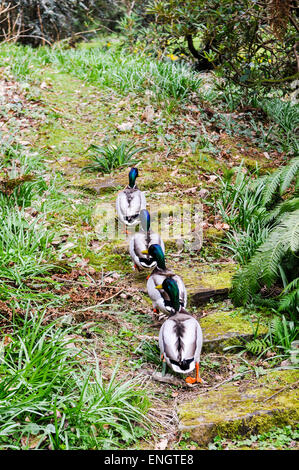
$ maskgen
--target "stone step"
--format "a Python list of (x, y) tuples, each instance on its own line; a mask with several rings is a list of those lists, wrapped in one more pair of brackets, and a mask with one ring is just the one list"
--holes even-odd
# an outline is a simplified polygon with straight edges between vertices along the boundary
[(232, 439), (238, 436), (246, 436), (268, 431), (275, 426), (294, 425), (298, 423), (299, 413), (299, 393), (298, 389), (299, 373), (298, 368), (288, 370), (281, 370), (269, 371), (258, 379), (227, 383), (216, 389), (198, 395), (196, 399), (179, 405), (178, 410), (179, 430), (190, 434), (190, 438), (202, 446), (206, 446), (216, 436)]
[(265, 325), (261, 324), (257, 325), (257, 322), (250, 322), (243, 317), (240, 313), (229, 311), (217, 311), (199, 319), (203, 333), (204, 343), (204, 352), (210, 352), (223, 351), (224, 348), (237, 343), (242, 339), (248, 341), (252, 339), (254, 335), (260, 336), (267, 333), (268, 329)]
[(229, 294), (229, 288), (214, 289), (201, 287), (197, 287), (194, 291), (189, 293), (189, 301), (190, 305), (200, 306), (210, 302), (212, 298), (214, 301), (218, 301), (223, 300), (228, 298)]

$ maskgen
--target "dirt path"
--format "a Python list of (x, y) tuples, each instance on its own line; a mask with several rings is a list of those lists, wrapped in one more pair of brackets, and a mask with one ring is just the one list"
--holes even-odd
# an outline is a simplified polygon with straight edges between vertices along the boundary
[[(30, 145), (42, 154), (50, 173), (59, 175), (59, 185), (70, 203), (56, 214), (57, 233), (56, 244), (66, 247), (64, 261), (70, 264), (73, 270), (70, 275), (61, 275), (67, 285), (66, 291), (71, 292), (71, 302), (60, 311), (50, 314), (71, 315), (77, 321), (85, 322), (80, 335), (88, 338), (90, 351), (95, 350), (105, 377), (109, 378), (112, 368), (119, 362), (119, 375), (132, 377), (141, 373), (141, 381), (151, 400), (149, 416), (154, 423), (154, 435), (145, 440), (141, 447), (152, 448), (180, 448), (181, 433), (178, 429), (177, 412), (178, 406), (197, 397), (199, 389), (186, 386), (180, 377), (174, 385), (151, 380), (151, 374), (162, 367), (151, 360), (151, 354), (157, 355), (155, 344), (162, 321), (152, 312), (145, 286), (145, 275), (134, 272), (126, 247), (127, 240), (106, 237), (102, 230), (101, 220), (103, 208), (114, 207), (117, 191), (127, 183), (127, 170), (116, 171), (113, 175), (103, 176), (81, 171), (89, 160), (87, 149), (91, 143), (101, 144), (116, 140), (129, 140), (148, 148), (141, 156), (139, 186), (145, 191), (153, 218), (159, 211), (168, 213), (181, 206), (203, 208), (203, 244), (201, 249), (194, 249), (194, 232), (189, 231), (182, 237), (172, 233), (166, 241), (168, 266), (181, 273), (189, 292), (196, 293), (201, 287), (228, 288), (236, 264), (224, 255), (219, 245), (225, 229), (211, 204), (213, 194), (217, 189), (217, 179), (227, 162), (224, 155), (218, 157), (203, 151), (193, 152), (190, 146), (191, 136), (200, 129), (200, 114), (186, 107), (174, 120), (165, 120), (161, 109), (154, 109), (155, 119), (148, 120), (144, 114), (148, 99), (132, 96), (122, 97), (108, 89), (100, 90), (82, 83), (79, 79), (46, 68), (42, 72), (37, 101), (31, 101), (17, 85), (3, 81), (0, 87), (9, 102), (13, 99), (7, 91), (12, 86), (16, 86), (15, 95), (23, 108), (37, 111), (35, 119), (17, 120), (18, 131), (24, 146)], [(243, 364), (238, 356), (223, 352), (222, 348), (231, 338), (252, 334), (249, 320), (257, 321), (255, 313), (243, 312), (234, 308), (228, 299), (200, 306), (193, 302), (189, 308), (202, 322), (207, 340), (201, 363), (201, 374), (204, 380), (200, 393), (236, 376)], [(6, 120), (2, 120), (2, 126), (7, 132), (15, 123), (16, 117), (14, 113)], [(87, 287), (80, 281), (82, 273), (92, 279)], [(103, 292), (97, 297), (98, 286), (103, 286)], [(113, 226), (114, 214), (107, 221)], [(254, 376), (245, 380), (255, 381)]]

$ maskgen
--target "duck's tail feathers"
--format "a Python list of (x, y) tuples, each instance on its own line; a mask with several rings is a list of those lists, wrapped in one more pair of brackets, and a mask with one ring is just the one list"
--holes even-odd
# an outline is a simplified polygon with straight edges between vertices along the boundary
[(170, 360), (172, 366), (174, 371), (186, 373), (194, 369), (195, 365), (194, 358), (190, 358), (192, 359), (184, 359), (181, 361)]

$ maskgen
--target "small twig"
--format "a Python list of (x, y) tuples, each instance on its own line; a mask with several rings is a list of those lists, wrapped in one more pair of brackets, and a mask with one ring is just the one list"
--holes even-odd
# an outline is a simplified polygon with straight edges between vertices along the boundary
[(213, 390), (223, 385), (224, 384), (229, 382), (233, 380), (238, 377), (242, 377), (244, 375), (249, 372), (248, 370), (242, 373), (239, 373), (235, 374), (231, 377), (230, 378), (223, 381), (219, 383), (213, 387), (209, 388), (210, 389), (205, 390), (205, 392), (208, 391)]
[(136, 335), (134, 336), (138, 339), (144, 340), (142, 339), (151, 340), (158, 341), (159, 337), (158, 336), (142, 335)]
[(287, 385), (279, 390), (275, 393), (269, 397), (268, 397), (264, 400), (262, 401), (265, 402), (271, 399), (286, 389), (292, 386), (298, 385), (299, 381), (298, 379), (295, 383), (292, 383)]
[(75, 313), (82, 312), (95, 309), (97, 308), (109, 300), (110, 300), (120, 294), (125, 289), (121, 289), (116, 293), (108, 298), (107, 298), (103, 300), (99, 303), (93, 306), (86, 307), (82, 309), (76, 310)]
[(35, 35), (22, 35), (18, 34), (2, 42), (9, 42), (15, 40), (13, 39), (24, 38), (35, 38), (40, 39), (46, 42), (51, 46), (52, 46), (52, 43), (45, 38), (41, 36)]

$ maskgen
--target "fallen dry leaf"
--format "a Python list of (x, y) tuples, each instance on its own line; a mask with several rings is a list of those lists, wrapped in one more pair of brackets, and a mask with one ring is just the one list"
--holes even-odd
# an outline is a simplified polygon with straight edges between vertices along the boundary
[(149, 105), (147, 106), (146, 106), (144, 111), (141, 116), (141, 120), (148, 121), (146, 122), (151, 122), (154, 118), (154, 114), (155, 114), (153, 106)]
[(204, 175), (208, 177), (208, 181), (206, 182), (210, 183), (214, 182), (218, 177), (217, 175)]
[(3, 342), (4, 346), (6, 346), (13, 341), (11, 337), (6, 335), (4, 338)]
[(43, 436), (37, 435), (38, 436), (31, 435), (28, 437), (23, 437), (21, 438), (21, 442), (22, 446), (31, 449), (35, 449), (38, 445), (41, 442), (46, 439), (46, 435), (41, 435)]
[(231, 227), (229, 225), (225, 223), (218, 222), (213, 226), (218, 230), (227, 230)]
[(197, 191), (197, 187), (192, 187), (190, 188), (189, 188), (183, 191), (183, 192), (188, 194), (189, 193), (195, 193)]
[(168, 442), (168, 439), (163, 439), (158, 443), (156, 444), (155, 449), (156, 450), (165, 450), (167, 446)]
[(120, 124), (116, 126), (118, 130), (123, 132), (131, 130), (133, 126), (133, 123), (131, 122), (126, 122), (121, 124)]

